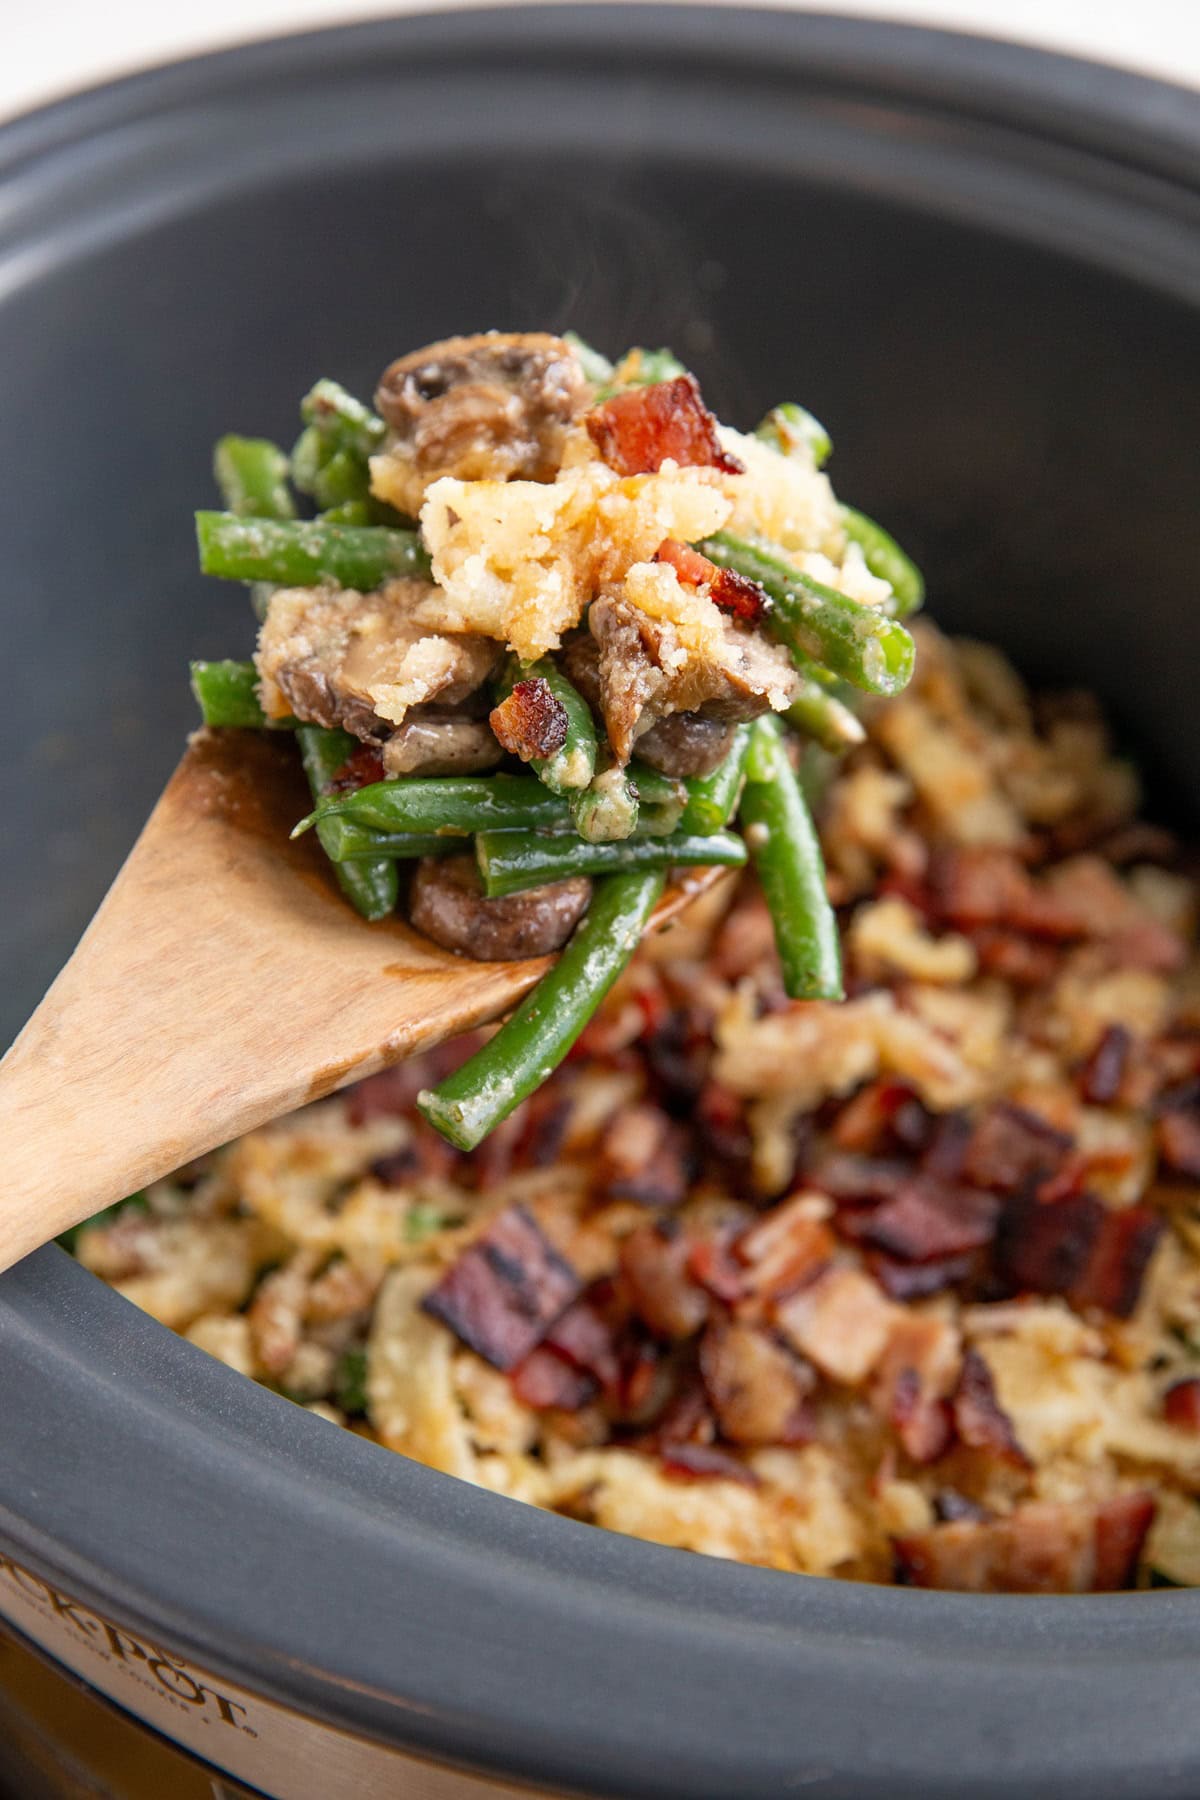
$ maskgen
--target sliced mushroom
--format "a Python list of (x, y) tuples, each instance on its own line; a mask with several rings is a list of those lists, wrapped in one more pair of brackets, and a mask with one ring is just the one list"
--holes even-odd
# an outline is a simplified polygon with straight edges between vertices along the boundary
[(339, 726), (364, 739), (386, 738), (409, 710), (436, 697), (447, 707), (460, 703), (486, 680), (500, 656), (500, 645), (477, 634), (443, 634), (432, 631), (421, 620), (421, 607), (436, 590), (419, 579), (399, 579), (370, 594), (328, 587), (279, 590), (273, 595), (260, 633), (257, 658), (263, 704), (269, 717), (294, 716), (329, 728)]
[(434, 708), (422, 708), (412, 712), (383, 746), (383, 761), (386, 774), (393, 775), (420, 774), (430, 776), (471, 774), (489, 769), (502, 759), (503, 750), (485, 719), (475, 719)]
[(598, 673), (601, 705), (610, 744), (620, 763), (628, 760), (636, 741), (664, 716), (704, 710), (708, 717), (728, 722), (756, 717), (794, 692), (795, 680), (785, 649), (733, 624), (724, 625), (719, 655), (708, 658), (686, 651), (673, 625), (651, 616), (618, 595), (610, 594), (593, 603), (588, 623), (599, 648)]
[(498, 898), (486, 898), (474, 856), (457, 855), (444, 858), (423, 858), (416, 868), (410, 898), (410, 917), (415, 928), (445, 948), (462, 952), (482, 961), (518, 960), (552, 952), (563, 945), (586, 909), (591, 893), (591, 882), (582, 876)]
[(578, 358), (562, 339), (543, 333), (509, 334), (496, 332), (438, 342), (399, 359), (382, 376), (375, 402), (390, 430), (383, 452), (372, 464), (375, 491), (405, 511), (418, 513), (428, 484), (444, 475), (468, 479), (551, 479), (560, 464), (565, 426), (587, 405), (588, 389)]

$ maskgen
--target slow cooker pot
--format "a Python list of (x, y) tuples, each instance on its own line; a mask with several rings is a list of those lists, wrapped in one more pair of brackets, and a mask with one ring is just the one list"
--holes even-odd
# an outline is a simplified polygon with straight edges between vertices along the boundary
[[(0, 131), (0, 529), (5, 690), (0, 1042), (17, 1029), (98, 900), (192, 722), (183, 664), (250, 638), (238, 595), (197, 579), (187, 512), (207, 494), (210, 442), (228, 427), (290, 436), (295, 396), (322, 372), (363, 391), (396, 351), (457, 330), (572, 325), (610, 351), (634, 341), (671, 342), (697, 369), (716, 409), (744, 424), (794, 394), (833, 427), (839, 489), (893, 525), (925, 566), (938, 619), (1002, 641), (1031, 673), (1097, 686), (1115, 705), (1165, 803), (1200, 780), (1194, 694), (1200, 655), (1196, 433), (1200, 369), (1200, 100), (1166, 85), (980, 40), (833, 18), (705, 9), (579, 7), (419, 17), (258, 46), (146, 75), (48, 109)], [(1015, 1600), (883, 1590), (776, 1575), (628, 1541), (473, 1490), (343, 1434), (210, 1362), (49, 1247), (0, 1279), (0, 1610), (24, 1633), (158, 1729), (279, 1799), (498, 1793), (509, 1784), (660, 1800), (830, 1796), (1184, 1797), (1200, 1794), (1200, 1594)]]

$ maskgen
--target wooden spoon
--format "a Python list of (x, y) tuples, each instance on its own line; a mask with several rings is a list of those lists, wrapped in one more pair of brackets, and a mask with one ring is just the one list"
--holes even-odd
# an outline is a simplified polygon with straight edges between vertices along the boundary
[[(289, 827), (312, 805), (291, 745), (251, 731), (200, 731), (193, 740), (74, 954), (0, 1065), (0, 1270), (100, 1209), (236, 1136), (443, 1039), (502, 1016), (539, 980), (552, 959), (481, 964), (441, 950), (396, 919), (368, 926), (340, 898), (313, 834), (290, 842)], [(650, 922), (658, 929), (724, 873), (710, 869), (667, 893)]]

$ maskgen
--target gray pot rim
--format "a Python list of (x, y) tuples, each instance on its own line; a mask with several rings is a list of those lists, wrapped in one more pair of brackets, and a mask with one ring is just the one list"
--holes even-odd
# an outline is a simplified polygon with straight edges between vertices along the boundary
[[(845, 1797), (998, 1795), (1180, 1797), (1200, 1792), (1200, 1724), (1194, 1704), (1200, 1596), (1184, 1593), (1069, 1599), (982, 1598), (879, 1589), (774, 1574), (632, 1542), (484, 1493), (366, 1445), (230, 1374), (48, 1247), (0, 1279), (0, 1542), (71, 1591), (234, 1681), (316, 1718), (468, 1768), (569, 1790), (675, 1800), (804, 1792)], [(936, 140), (939, 166), (967, 157), (1003, 230), (1067, 229), (1024, 217), (1012, 194), (1053, 190), (1113, 219), (1112, 243), (1078, 241), (1078, 254), (1118, 258), (1195, 304), (1200, 177), (1200, 98), (1166, 83), (985, 39), (829, 16), (687, 7), (586, 6), (418, 16), (255, 44), (145, 73), (67, 99), (0, 128), (0, 275), (128, 229), (198, 181), (219, 180), (266, 104), (294, 108), (353, 83), (454, 82), (463, 69), (511, 70), (557, 94), (632, 78), (704, 86), (714, 107), (805, 101), (806, 118), (846, 121), (871, 110), (880, 144), (897, 120)], [(929, 202), (964, 207), (969, 186)]]

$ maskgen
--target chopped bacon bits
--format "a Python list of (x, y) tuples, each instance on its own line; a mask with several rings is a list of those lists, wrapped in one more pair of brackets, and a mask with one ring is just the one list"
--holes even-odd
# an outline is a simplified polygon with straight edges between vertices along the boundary
[(1022, 1506), (1006, 1517), (983, 1521), (963, 1519), (895, 1540), (897, 1578), (913, 1586), (978, 1592), (1043, 1593), (1115, 1591), (1129, 1586), (1135, 1575), (1138, 1558), (1155, 1511), (1154, 1498), (1141, 1492), (1119, 1495), (1100, 1505), (1037, 1502)]
[(660, 1452), (663, 1467), (666, 1473), (680, 1479), (728, 1479), (754, 1489), (760, 1483), (752, 1470), (735, 1456), (716, 1446), (690, 1443), (664, 1444)]
[(874, 1281), (861, 1270), (834, 1265), (776, 1309), (776, 1324), (790, 1343), (832, 1380), (855, 1386), (869, 1376), (884, 1352), (893, 1320), (892, 1307)]
[(1106, 1029), (1080, 1072), (1080, 1091), (1084, 1100), (1091, 1105), (1110, 1105), (1118, 1099), (1132, 1047), (1132, 1037), (1127, 1028), (1119, 1024), (1113, 1024)]
[(1145, 1491), (1118, 1495), (1100, 1507), (1097, 1514), (1094, 1538), (1095, 1561), (1092, 1576), (1092, 1591), (1118, 1591), (1131, 1585), (1135, 1577), (1138, 1560), (1157, 1509), (1154, 1497)]
[(505, 750), (526, 762), (551, 757), (561, 750), (566, 741), (569, 725), (566, 709), (553, 693), (548, 682), (540, 677), (517, 681), (509, 694), (489, 715), (489, 723), (495, 736)]
[(688, 1272), (692, 1242), (682, 1230), (668, 1231), (661, 1226), (647, 1225), (636, 1230), (622, 1243), (620, 1269), (634, 1310), (654, 1335), (680, 1341), (696, 1333), (708, 1319), (710, 1297)]
[(1168, 1109), (1163, 1112), (1157, 1123), (1158, 1150), (1162, 1163), (1172, 1173), (1193, 1181), (1200, 1181), (1200, 1116), (1190, 1111)]
[(890, 1298), (900, 1301), (912, 1301), (930, 1297), (955, 1285), (969, 1280), (975, 1271), (977, 1258), (970, 1253), (917, 1263), (903, 1262), (880, 1253), (868, 1254), (869, 1270)]
[(576, 1411), (594, 1397), (597, 1391), (597, 1383), (590, 1375), (573, 1367), (548, 1348), (537, 1347), (511, 1370), (510, 1377), (514, 1394), (524, 1404), (535, 1410), (555, 1410)]
[(687, 1132), (653, 1104), (643, 1103), (619, 1110), (607, 1128), (598, 1146), (594, 1191), (610, 1199), (627, 1199), (648, 1207), (667, 1208), (679, 1205), (687, 1192), (692, 1169)]
[(743, 1235), (737, 1245), (738, 1260), (745, 1266), (744, 1281), (747, 1292), (760, 1301), (776, 1301), (799, 1290), (828, 1267), (838, 1248), (837, 1240), (827, 1224), (812, 1215), (803, 1197), (774, 1209), (771, 1214)]
[(1136, 1307), (1147, 1267), (1164, 1229), (1163, 1218), (1141, 1206), (1112, 1212), (1092, 1194), (1082, 1193), (1047, 1203), (1025, 1194), (1011, 1200), (1001, 1218), (997, 1244), (997, 1270), (1017, 1289), (1061, 1295), (1078, 1307), (1094, 1306), (1121, 1318), (1129, 1317)]
[(543, 1342), (542, 1348), (555, 1354), (573, 1368), (589, 1376), (609, 1397), (618, 1394), (621, 1384), (621, 1367), (613, 1332), (599, 1310), (586, 1297), (571, 1305), (551, 1326)]
[(708, 1396), (724, 1438), (739, 1445), (800, 1444), (811, 1440), (814, 1425), (805, 1403), (816, 1385), (815, 1371), (790, 1353), (767, 1332), (755, 1326), (724, 1322), (709, 1326), (700, 1345), (700, 1366)]
[(682, 466), (710, 466), (728, 473), (744, 473), (743, 465), (721, 448), (714, 418), (705, 406), (695, 377), (687, 373), (670, 381), (632, 389), (617, 394), (585, 415), (584, 424), (602, 459), (622, 477), (655, 472), (669, 459)]
[(674, 569), (679, 580), (686, 586), (708, 585), (711, 599), (717, 606), (747, 624), (757, 624), (769, 608), (769, 600), (763, 588), (751, 579), (718, 566), (692, 547), (667, 538), (656, 552), (655, 561), (667, 563)]
[(671, 565), (682, 584), (695, 587), (711, 584), (718, 576), (718, 566), (696, 549), (674, 539), (664, 539), (655, 554), (654, 561)]
[(990, 1108), (976, 1126), (967, 1149), (962, 1172), (967, 1181), (1000, 1193), (1012, 1193), (1024, 1184), (1050, 1176), (1074, 1146), (1071, 1138), (1028, 1109), (1003, 1101)]
[(855, 1235), (887, 1255), (910, 1262), (935, 1261), (985, 1247), (994, 1236), (1001, 1203), (993, 1196), (968, 1187), (954, 1187), (920, 1177), (906, 1183), (898, 1193), (856, 1224)]
[(906, 1453), (917, 1463), (924, 1464), (937, 1460), (948, 1448), (954, 1434), (949, 1405), (924, 1393), (919, 1370), (908, 1364), (899, 1371), (892, 1390), (889, 1418)]
[(1163, 1396), (1163, 1416), (1171, 1426), (1193, 1433), (1200, 1433), (1200, 1378), (1190, 1377), (1172, 1383)]
[(582, 1284), (576, 1272), (548, 1240), (530, 1213), (517, 1203), (496, 1216), (483, 1233), (456, 1260), (422, 1302), (425, 1311), (442, 1321), (467, 1345), (495, 1367), (509, 1371), (541, 1342), (550, 1326), (579, 1294)]
[(323, 791), (327, 795), (346, 794), (376, 783), (385, 779), (386, 774), (381, 747), (365, 743), (358, 746), (332, 776)]
[(1022, 1467), (1029, 1467), (1029, 1460), (1019, 1443), (1012, 1420), (999, 1403), (990, 1369), (978, 1351), (970, 1347), (965, 1353), (957, 1385), (951, 1401), (956, 1430), (960, 1441), (970, 1449), (987, 1451), (1000, 1459)]

